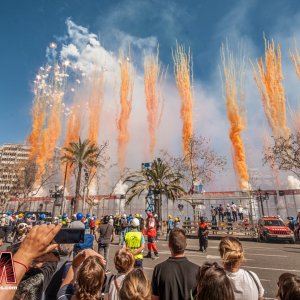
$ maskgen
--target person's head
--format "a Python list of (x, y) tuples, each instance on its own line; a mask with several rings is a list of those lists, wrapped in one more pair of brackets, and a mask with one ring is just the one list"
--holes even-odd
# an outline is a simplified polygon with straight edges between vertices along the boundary
[(80, 212), (78, 212), (76, 216), (76, 219), (80, 221), (81, 220), (83, 219), (83, 214)]
[(104, 216), (103, 221), (104, 224), (107, 224), (109, 221), (109, 216)]
[(96, 256), (90, 256), (83, 262), (78, 271), (77, 276), (77, 280), (76, 293), (75, 293), (77, 300), (98, 299), (100, 298), (102, 286), (104, 282), (105, 276), (105, 272), (104, 267), (101, 262), (100, 258)]
[(18, 234), (20, 235), (27, 234), (28, 232), (28, 225), (25, 223), (20, 223), (19, 225), (18, 223), (17, 230)]
[(201, 223), (205, 223), (205, 221), (204, 217), (200, 217), (200, 221)]
[(284, 273), (280, 275), (278, 282), (278, 292), (277, 297), (281, 300), (289, 300), (300, 299), (300, 277), (290, 273)]
[(115, 253), (114, 260), (115, 267), (119, 274), (120, 273), (127, 273), (133, 268), (134, 264), (134, 258), (133, 254), (129, 250), (122, 248)]
[(169, 247), (172, 254), (173, 255), (182, 255), (184, 252), (187, 245), (186, 236), (184, 230), (179, 228), (175, 228), (171, 230), (169, 236)]
[(134, 269), (134, 270), (128, 273), (124, 279), (119, 293), (120, 299), (125, 300), (150, 300), (151, 298), (151, 285), (144, 272), (140, 269)]
[(195, 300), (220, 300), (218, 299), (227, 300), (234, 300), (234, 293), (229, 279), (226, 275), (224, 268), (220, 266), (215, 262), (213, 263), (204, 263), (200, 269), (199, 267), (199, 272), (197, 278), (197, 294)]
[(233, 237), (228, 237), (229, 236), (222, 238), (222, 239), (219, 245), (219, 252), (222, 259), (225, 267), (226, 269), (239, 268), (241, 264), (244, 260), (244, 252), (243, 247), (241, 243), (237, 238)]
[(131, 223), (131, 224), (133, 228), (137, 228), (140, 224), (139, 219), (135, 218), (134, 217)]

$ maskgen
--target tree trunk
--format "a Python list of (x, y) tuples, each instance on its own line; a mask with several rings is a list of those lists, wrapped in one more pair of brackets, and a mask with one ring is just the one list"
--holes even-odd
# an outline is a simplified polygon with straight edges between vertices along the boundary
[(80, 194), (81, 178), (82, 168), (82, 164), (79, 164), (78, 169), (78, 171), (76, 183), (75, 198), (75, 202), (74, 207), (75, 205), (74, 213), (76, 213), (82, 210), (83, 203), (82, 202), (84, 201), (80, 201), (79, 198)]

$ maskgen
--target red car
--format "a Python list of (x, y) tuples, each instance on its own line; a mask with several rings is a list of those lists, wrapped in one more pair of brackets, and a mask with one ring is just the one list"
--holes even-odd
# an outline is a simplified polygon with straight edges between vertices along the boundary
[(292, 244), (294, 244), (295, 243), (295, 239), (294, 232), (287, 227), (281, 219), (277, 217), (273, 217), (269, 216), (270, 217), (263, 217), (259, 219), (258, 224), (258, 241), (288, 241)]

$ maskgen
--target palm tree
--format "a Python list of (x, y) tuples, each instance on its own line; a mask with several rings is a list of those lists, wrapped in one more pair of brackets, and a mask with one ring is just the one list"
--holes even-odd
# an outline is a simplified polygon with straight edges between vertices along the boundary
[(85, 166), (85, 168), (95, 168), (99, 165), (97, 159), (99, 155), (99, 147), (93, 144), (87, 139), (83, 141), (79, 138), (78, 142), (71, 142), (68, 147), (64, 147), (63, 149), (65, 153), (62, 158), (62, 162), (68, 163), (71, 168), (76, 166), (77, 170), (76, 186), (75, 193), (75, 211), (80, 211), (83, 205), (79, 205), (80, 192), (81, 184), (82, 170)]
[(158, 158), (153, 161), (152, 165), (148, 168), (144, 168), (140, 171), (131, 173), (127, 177), (124, 182), (132, 183), (127, 192), (129, 196), (126, 202), (127, 204), (131, 202), (134, 197), (140, 197), (143, 192), (153, 191), (154, 197), (155, 207), (155, 211), (158, 215), (159, 221), (161, 217), (162, 194), (174, 201), (181, 193), (185, 193), (185, 190), (181, 187), (180, 183), (183, 177), (180, 173), (176, 173), (164, 162)]

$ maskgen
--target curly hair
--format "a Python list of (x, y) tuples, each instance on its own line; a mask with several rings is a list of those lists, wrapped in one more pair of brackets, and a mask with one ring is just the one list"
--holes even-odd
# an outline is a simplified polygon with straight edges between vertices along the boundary
[(101, 262), (99, 257), (95, 256), (91, 256), (86, 259), (82, 264), (78, 271), (77, 278), (77, 284), (75, 296), (76, 296), (78, 300), (97, 300), (101, 298), (101, 290), (104, 282), (105, 276), (105, 272), (104, 267)]
[(243, 247), (241, 243), (237, 238), (233, 237), (223, 237), (219, 245), (219, 252), (222, 259), (225, 267), (237, 267), (241, 265), (241, 264), (244, 260), (244, 251)]
[(140, 269), (134, 269), (134, 270), (127, 274), (125, 278), (124, 279), (119, 295), (121, 300), (150, 300), (151, 298), (151, 285), (144, 272)]

